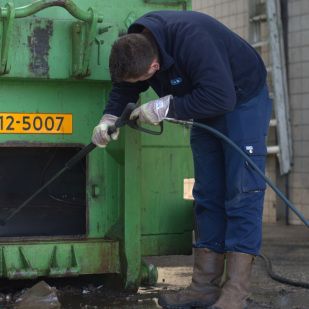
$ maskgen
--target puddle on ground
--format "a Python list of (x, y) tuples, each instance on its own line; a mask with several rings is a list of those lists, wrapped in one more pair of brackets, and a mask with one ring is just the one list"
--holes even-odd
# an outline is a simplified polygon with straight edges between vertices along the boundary
[(80, 302), (77, 300), (72, 302), (72, 301), (68, 303), (64, 303), (61, 308), (64, 309), (74, 309), (78, 308), (85, 309), (108, 309), (113, 308), (134, 309), (151, 309), (162, 308), (158, 305), (156, 300), (149, 300), (133, 302), (129, 302), (125, 300), (116, 300), (113, 302), (107, 303), (103, 300), (104, 301), (93, 300), (90, 302), (83, 300)]
[[(106, 289), (102, 287), (95, 287), (91, 286), (79, 290), (75, 288), (69, 287), (60, 290), (58, 294), (61, 305), (61, 309), (108, 309), (112, 308), (135, 309), (152, 309), (161, 308), (157, 302), (159, 291), (155, 289), (145, 290), (140, 293), (134, 293), (120, 292)], [(253, 309), (309, 309), (309, 293), (302, 290), (292, 293), (288, 293), (283, 290), (264, 297), (258, 300), (253, 298), (249, 303), (248, 308)], [(15, 308), (11, 306), (3, 307), (0, 308)], [(45, 307), (41, 309), (49, 309)]]
[[(50, 282), (50, 286), (57, 286), (57, 295), (62, 309), (108, 309), (112, 308), (135, 309), (152, 309), (161, 308), (157, 302), (159, 293), (166, 290), (165, 286), (159, 283), (157, 287), (141, 288), (138, 293), (129, 292), (109, 287), (102, 283), (98, 284), (89, 283), (81, 285), (81, 281), (77, 280), (72, 282), (71, 281), (58, 285), (57, 283), (54, 285)], [(284, 289), (279, 290), (258, 290), (253, 294), (247, 309), (309, 309), (309, 294), (307, 290), (294, 288), (293, 290), (288, 291)], [(25, 289), (8, 293), (0, 294), (0, 309), (15, 309), (14, 305), (22, 293), (29, 291), (29, 287)], [(54, 307), (49, 307), (46, 302), (43, 307), (34, 307), (37, 309), (49, 309)], [(22, 309), (29, 308), (20, 306), (18, 309)]]
[(94, 290), (88, 287), (79, 292), (77, 291), (68, 291), (62, 290), (59, 295), (59, 298), (63, 309), (74, 309), (78, 308), (85, 309), (94, 309), (121, 308), (134, 309), (132, 308), (144, 309), (148, 308), (150, 309), (161, 308), (157, 303), (158, 292), (147, 291), (142, 293), (133, 293), (119, 292), (98, 287)]

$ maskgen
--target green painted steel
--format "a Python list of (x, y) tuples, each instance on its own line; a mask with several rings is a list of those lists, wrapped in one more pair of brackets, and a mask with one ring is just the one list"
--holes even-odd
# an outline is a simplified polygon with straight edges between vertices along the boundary
[[(88, 12), (84, 11), (77, 6), (74, 2), (70, 0), (62, 1), (53, 1), (39, 0), (27, 5), (15, 8), (15, 18), (22, 18), (27, 17), (33, 15), (38, 12), (49, 7), (57, 6), (65, 8), (72, 16), (83, 21), (88, 22), (93, 20), (93, 15), (91, 10), (88, 10)], [(8, 7), (4, 7), (0, 12), (1, 17), (8, 17), (9, 13)], [(100, 18), (101, 23), (102, 18)]]
[[(119, 250), (119, 243), (115, 241), (109, 241), (101, 239), (87, 239), (78, 241), (54, 241), (48, 240), (44, 241), (12, 242), (1, 243), (1, 261), (0, 266), (2, 277), (6, 277), (10, 279), (36, 278), (44, 276), (54, 277), (73, 276), (83, 274), (120, 273)], [(101, 258), (89, 258), (90, 253), (95, 257)]]
[[(122, 274), (127, 288), (136, 289), (145, 273), (141, 268), (143, 255), (172, 254), (186, 254), (191, 252), (192, 204), (183, 200), (183, 179), (192, 177), (192, 166), (188, 131), (166, 124), (164, 134), (160, 137), (141, 134), (129, 128), (122, 129), (119, 141), (111, 143), (106, 149), (95, 149), (87, 158), (87, 178), (86, 185), (87, 199), (86, 234), (79, 237), (35, 237), (19, 239), (0, 238), (1, 255), (0, 276), (11, 278), (31, 278), (39, 276), (72, 276), (84, 274), (107, 273), (113, 272)], [(190, 9), (190, 1), (132, 0), (88, 0), (60, 1), (42, 0), (35, 2), (28, 0), (15, 0), (13, 4), (1, 4), (0, 43), (1, 74), (0, 93), (0, 111), (10, 113), (73, 113), (73, 134), (0, 134), (0, 147), (30, 147), (77, 146), (84, 146), (90, 142), (92, 130), (100, 118), (111, 86), (108, 70), (108, 56), (112, 43), (137, 18), (148, 11), (164, 9)], [(155, 97), (153, 92), (149, 91), (140, 98), (145, 102)]]

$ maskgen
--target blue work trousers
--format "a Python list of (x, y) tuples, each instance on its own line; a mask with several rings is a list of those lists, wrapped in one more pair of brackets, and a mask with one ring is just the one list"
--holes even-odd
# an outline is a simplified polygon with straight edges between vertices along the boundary
[[(195, 184), (193, 190), (193, 194), (195, 201), (195, 234), (196, 239), (195, 248), (208, 248), (220, 253), (227, 252), (241, 252), (258, 256), (261, 245), (262, 231), (262, 220), (264, 196), (266, 185), (265, 181), (251, 168), (243, 157), (223, 141), (201, 128), (193, 127), (191, 131), (191, 145), (193, 154), (195, 174)], [(238, 104), (233, 111), (223, 115), (203, 121), (206, 124), (220, 131), (238, 145), (257, 165), (264, 173), (266, 156), (266, 140), (271, 114), (271, 102), (266, 85), (257, 96), (244, 103)]]

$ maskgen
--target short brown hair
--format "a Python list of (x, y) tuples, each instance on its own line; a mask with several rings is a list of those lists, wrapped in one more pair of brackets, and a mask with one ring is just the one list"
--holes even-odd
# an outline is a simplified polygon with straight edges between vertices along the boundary
[(110, 55), (109, 60), (109, 67), (112, 81), (116, 82), (120, 82), (129, 78), (138, 78), (143, 75), (146, 74), (152, 62), (158, 55), (158, 50), (155, 42), (150, 33), (130, 33), (132, 34), (127, 34), (121, 37), (113, 44)]

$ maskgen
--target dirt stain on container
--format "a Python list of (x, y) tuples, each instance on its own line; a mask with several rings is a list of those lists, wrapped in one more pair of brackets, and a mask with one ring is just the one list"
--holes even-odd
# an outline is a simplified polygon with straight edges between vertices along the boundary
[(50, 20), (40, 20), (36, 19), (31, 25), (31, 28), (33, 28), (32, 32), (30, 36), (28, 36), (28, 45), (30, 52), (30, 58), (29, 69), (32, 74), (36, 77), (49, 77), (49, 66), (48, 59), (50, 48), (50, 39), (53, 34), (53, 22)]

